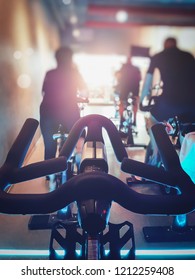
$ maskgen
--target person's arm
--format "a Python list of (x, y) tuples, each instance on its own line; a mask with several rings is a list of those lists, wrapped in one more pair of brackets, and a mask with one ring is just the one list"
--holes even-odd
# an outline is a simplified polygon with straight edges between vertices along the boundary
[(146, 96), (150, 96), (151, 92), (152, 83), (153, 79), (153, 74), (149, 73), (147, 73), (144, 81), (141, 93), (140, 100), (140, 102), (141, 104)]

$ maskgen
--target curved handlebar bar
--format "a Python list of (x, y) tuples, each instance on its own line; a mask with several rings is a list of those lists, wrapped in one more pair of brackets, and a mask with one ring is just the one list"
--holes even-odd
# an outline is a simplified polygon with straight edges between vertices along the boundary
[(27, 152), (32, 140), (38, 126), (38, 121), (34, 119), (27, 119), (24, 124), (19, 133), (10, 150), (8, 153), (5, 163), (5, 164), (14, 166), (15, 167), (20, 167), (22, 164)]
[[(4, 191), (5, 187), (1, 187), (0, 192), (0, 212), (11, 214), (44, 214), (54, 212), (64, 207), (74, 201), (77, 201), (89, 199), (104, 199), (113, 200), (128, 210), (136, 213), (145, 214), (173, 215), (184, 214), (195, 210), (195, 192), (194, 185), (189, 186), (189, 188), (184, 188), (180, 195), (167, 196), (161, 195), (148, 195), (139, 193), (127, 187), (127, 185), (120, 180), (113, 176), (103, 172), (90, 172), (77, 175), (69, 180), (63, 185), (55, 191), (49, 193), (35, 194), (19, 194), (7, 193)], [(98, 115), (86, 116), (76, 124), (71, 132), (74, 141), (78, 138), (85, 126), (90, 127), (89, 123), (94, 126), (94, 121), (106, 128), (106, 129), (111, 140), (111, 133), (114, 132), (112, 143), (115, 151), (119, 147), (119, 151), (116, 156), (120, 159), (126, 157), (126, 151), (121, 147), (122, 143), (119, 145), (119, 138), (115, 134), (115, 130), (112, 125), (110, 120)], [(1, 168), (1, 183), (8, 181)], [(37, 163), (39, 169), (47, 165), (47, 161), (42, 163)], [(35, 178), (38, 174), (38, 169), (35, 170), (37, 171), (31, 176)], [(69, 153), (66, 145), (63, 152)], [(31, 129), (27, 127), (29, 129), (28, 137), (24, 139), (29, 139)], [(67, 139), (70, 148), (71, 137)], [(28, 172), (32, 168), (32, 164), (30, 167), (26, 167)], [(52, 164), (58, 162), (58, 159), (54, 159)], [(22, 156), (20, 152), (16, 161)], [(24, 172), (21, 176), (20, 178), (25, 178)], [(14, 173), (12, 168), (10, 172)], [(23, 170), (25, 171), (25, 166)]]
[(61, 171), (67, 169), (67, 163), (65, 157), (61, 157), (57, 159), (53, 159), (45, 161), (41, 161), (36, 163), (33, 163), (23, 167), (21, 167), (33, 137), (38, 126), (38, 121), (34, 119), (27, 119), (12, 146), (3, 165), (1, 166), (0, 171), (0, 188), (5, 189), (8, 185), (44, 176), (52, 173)]
[(153, 195), (149, 195), (138, 193), (127, 187), (127, 185), (112, 175), (100, 172), (93, 172), (89, 173), (84, 173), (76, 176), (67, 181), (64, 185), (52, 192), (40, 194), (22, 194), (24, 195), (6, 193), (0, 190), (0, 212), (11, 214), (44, 214), (54, 212), (64, 207), (74, 201), (77, 201), (89, 199), (103, 199), (112, 201), (113, 200), (129, 211), (141, 214), (177, 215), (190, 212), (194, 210), (195, 206), (194, 195), (195, 197), (195, 189), (193, 193), (173, 196)]
[(152, 127), (152, 131), (164, 166), (164, 169), (162, 169), (152, 166), (136, 161), (128, 159), (124, 159), (122, 163), (121, 169), (126, 172), (133, 174), (158, 183), (168, 185), (173, 187), (177, 187), (181, 193), (190, 193), (194, 188), (194, 184), (191, 179), (184, 171), (181, 166), (178, 155), (171, 142), (165, 130), (165, 126), (161, 124), (157, 124)]
[(103, 140), (102, 139), (101, 133), (100, 131), (102, 127), (105, 128), (111, 142), (114, 151), (117, 158), (120, 163), (124, 159), (122, 158), (127, 157), (127, 153), (122, 142), (119, 134), (117, 129), (113, 123), (108, 119), (102, 115), (92, 114), (93, 115), (88, 115), (78, 120), (71, 130), (69, 134), (68, 138), (61, 149), (60, 156), (64, 156), (69, 159), (76, 145), (76, 144), (84, 129), (87, 127), (89, 132), (91, 132), (89, 136), (88, 140), (93, 141)]

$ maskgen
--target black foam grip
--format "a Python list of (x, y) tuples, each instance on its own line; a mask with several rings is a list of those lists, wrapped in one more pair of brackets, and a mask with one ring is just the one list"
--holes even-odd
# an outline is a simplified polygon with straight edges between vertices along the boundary
[(175, 187), (177, 183), (171, 173), (165, 171), (165, 170), (137, 161), (131, 159), (125, 158), (122, 162), (122, 163), (121, 167), (122, 171), (135, 175), (160, 184), (163, 184)]
[(20, 167), (22, 164), (27, 152), (31, 142), (39, 123), (37, 120), (31, 118), (26, 120), (23, 126), (13, 144), (9, 151), (6, 159), (5, 164), (10, 165), (14, 167)]
[(58, 158), (50, 159), (48, 160), (30, 164), (19, 169), (15, 169), (11, 174), (9, 182), (12, 183), (17, 183), (41, 177), (63, 171), (67, 169), (67, 161), (65, 157), (60, 157)]
[(191, 179), (184, 171), (181, 167), (176, 169), (168, 170), (164, 170), (163, 168), (159, 168), (137, 161), (131, 159), (125, 158), (122, 162), (121, 169), (125, 172), (138, 176), (157, 183), (174, 187), (177, 187), (180, 191), (182, 193), (190, 193), (194, 188), (194, 184)]

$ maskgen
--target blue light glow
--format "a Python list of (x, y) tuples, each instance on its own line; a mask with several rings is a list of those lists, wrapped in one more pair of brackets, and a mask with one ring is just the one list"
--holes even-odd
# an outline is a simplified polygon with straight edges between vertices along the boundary
[(177, 216), (176, 216), (175, 220), (175, 224), (179, 227), (185, 227), (187, 224), (187, 219), (186, 215), (179, 215)]
[(69, 209), (67, 208), (69, 207), (65, 207), (61, 209), (58, 211), (64, 214), (67, 214)]
[[(139, 249), (135, 251), (135, 255), (138, 257), (151, 256), (166, 256), (171, 257), (169, 256), (176, 257), (182, 256), (185, 257), (189, 256), (191, 257), (195, 257), (195, 248), (191, 249), (147, 249), (149, 250), (142, 249), (144, 250)], [(0, 249), (0, 257), (10, 257), (10, 256), (14, 257), (18, 256), (19, 257), (48, 257), (49, 255), (49, 250), (42, 250), (20, 249)], [(64, 250), (56, 250), (56, 253), (60, 256), (64, 256)], [(121, 256), (126, 256), (129, 252), (129, 250), (122, 250), (121, 252)], [(78, 249), (77, 253), (80, 254), (80, 252)], [(104, 253), (108, 254), (108, 251)]]
[(195, 256), (195, 249), (149, 249), (147, 250), (136, 250), (136, 256)]

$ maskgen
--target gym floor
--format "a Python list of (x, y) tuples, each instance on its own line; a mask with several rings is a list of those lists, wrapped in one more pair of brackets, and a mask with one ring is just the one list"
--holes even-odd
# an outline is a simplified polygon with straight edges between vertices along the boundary
[[(110, 222), (115, 223), (120, 223), (124, 221), (130, 221), (134, 227), (136, 254), (136, 259), (195, 259), (195, 233), (194, 236), (194, 241), (166, 242), (147, 242), (144, 237), (143, 232), (143, 227), (150, 226), (171, 226), (173, 221), (173, 217), (163, 216), (149, 216), (132, 213), (124, 209), (114, 202), (112, 205)], [(6, 215), (0, 214), (0, 225), (1, 229), (0, 234), (0, 259), (48, 259), (48, 250), (50, 238), (50, 230), (28, 230), (28, 224), (30, 216), (26, 215), (22, 216)], [(45, 178), (41, 178), (15, 185), (11, 188), (11, 192), (18, 193), (37, 193), (48, 192), (48, 184), (45, 180)], [(118, 177), (125, 182), (128, 175), (120, 170), (120, 165), (116, 159), (108, 138), (105, 139), (109, 166), (109, 173)], [(114, 106), (92, 105), (85, 108), (84, 114), (96, 113), (104, 115), (114, 120)], [(149, 139), (145, 129), (144, 116), (140, 111), (138, 114), (138, 124), (137, 128), (138, 134), (134, 139), (135, 143), (142, 143), (147, 144)], [(31, 154), (26, 160), (26, 164), (38, 161), (43, 159), (43, 145), (42, 138), (40, 138)], [(145, 150), (142, 148), (127, 148), (128, 154), (130, 158), (142, 161), (144, 160)], [(159, 191), (159, 186), (140, 186), (135, 188), (138, 192), (155, 193)], [(195, 213), (188, 214), (188, 222), (191, 226), (195, 225)]]

